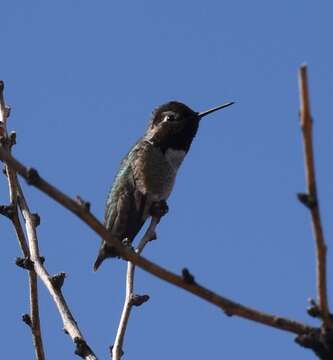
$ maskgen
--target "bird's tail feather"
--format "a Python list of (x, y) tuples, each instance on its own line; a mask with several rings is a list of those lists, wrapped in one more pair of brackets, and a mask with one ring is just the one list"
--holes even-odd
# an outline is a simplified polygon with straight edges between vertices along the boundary
[(99, 253), (97, 257), (93, 267), (93, 271), (96, 272), (100, 266), (104, 259), (101, 255), (101, 253)]
[(110, 257), (116, 257), (117, 255), (115, 249), (107, 244), (105, 241), (102, 241), (102, 242), (98, 255), (94, 264), (93, 269), (96, 272), (104, 260)]

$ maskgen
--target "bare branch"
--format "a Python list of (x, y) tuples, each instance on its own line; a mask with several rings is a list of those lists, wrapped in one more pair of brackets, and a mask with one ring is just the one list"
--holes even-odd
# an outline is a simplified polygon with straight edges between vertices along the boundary
[(298, 334), (308, 333), (315, 328), (289, 319), (276, 316), (250, 308), (223, 297), (200, 285), (196, 282), (192, 284), (185, 282), (183, 278), (146, 259), (133, 251), (125, 247), (119, 242), (113, 240), (110, 234), (104, 226), (98, 221), (96, 217), (89, 212), (83, 207), (77, 204), (77, 202), (66, 195), (39, 176), (36, 170), (30, 170), (13, 157), (3, 146), (0, 146), (0, 160), (6, 162), (31, 184), (46, 194), (60, 204), (75, 214), (102, 238), (108, 243), (115, 247), (118, 253), (125, 259), (140, 267), (146, 271), (195, 295), (215, 305), (223, 310), (226, 314), (237, 316), (276, 328)]
[(326, 254), (327, 250), (324, 238), (320, 215), (319, 202), (317, 194), (315, 171), (313, 146), (312, 135), (312, 121), (308, 88), (307, 71), (306, 65), (302, 65), (299, 70), (300, 109), (300, 125), (302, 130), (304, 147), (305, 168), (307, 187), (307, 194), (299, 194), (299, 199), (310, 209), (312, 221), (312, 225), (316, 246), (316, 252), (317, 294), (318, 302), (322, 316), (325, 329), (332, 329), (333, 324), (330, 315), (327, 292), (326, 263)]
[(28, 240), (29, 242), (30, 258), (34, 265), (34, 270), (47, 288), (57, 307), (63, 322), (65, 331), (71, 338), (76, 345), (75, 353), (83, 358), (87, 360), (97, 360), (97, 358), (85, 340), (73, 316), (70, 311), (61, 291), (61, 287), (64, 280), (64, 273), (61, 273), (54, 276), (50, 276), (43, 264), (39, 251), (36, 230), (35, 216), (30, 212), (21, 188), (18, 188), (19, 194), (18, 201), (25, 223)]
[[(40, 220), (38, 214), (31, 214), (18, 180), (16, 176), (16, 171), (10, 167), (5, 163), (9, 187), (11, 206), (12, 210), (10, 218), (14, 226), (18, 240), (24, 256), (22, 267), (25, 267), (29, 272), (30, 313), (30, 317), (27, 313), (22, 319), (31, 327), (37, 360), (44, 360), (45, 358), (41, 334), (38, 299), (37, 274), (47, 287), (57, 306), (64, 323), (64, 327), (76, 345), (75, 353), (85, 359), (90, 360), (98, 360), (84, 339), (69, 309), (61, 292), (61, 287), (64, 277), (61, 273), (53, 277), (49, 276), (43, 265), (44, 260), (39, 253), (36, 229)], [(0, 107), (1, 111), (0, 122), (0, 131), (3, 141), (1, 141), (2, 146), (9, 154), (13, 141), (13, 136), (9, 139), (7, 131), (6, 121), (8, 113), (8, 109), (5, 105), (3, 97), (3, 82), (0, 81)], [(29, 247), (17, 212), (17, 205), (19, 205), (25, 222)], [(31, 266), (27, 265), (30, 262)]]
[[(127, 265), (126, 286), (126, 292), (124, 304), (118, 328), (114, 344), (112, 348), (112, 360), (120, 360), (123, 353), (123, 346), (124, 338), (130, 314), (132, 307), (139, 303), (133, 301), (134, 297), (134, 276), (135, 266), (132, 262), (128, 261)], [(156, 238), (155, 230), (157, 225), (159, 222), (159, 218), (151, 217), (151, 222), (148, 228), (143, 237), (140, 241), (136, 249), (136, 253), (139, 254), (142, 252), (147, 243)], [(148, 300), (147, 295), (141, 296), (140, 305), (144, 302)]]
[[(35, 272), (33, 269), (29, 271), (29, 286), (30, 308), (30, 324), (35, 351), (36, 357), (37, 360), (44, 360), (45, 358), (43, 343), (42, 339), (40, 322), (39, 311), (37, 277)], [(17, 183), (16, 172), (5, 164), (5, 169), (6, 175), (7, 175), (11, 208), (12, 208), (12, 215), (10, 218), (13, 224), (22, 252), (26, 258), (30, 258), (30, 254), (26, 239), (18, 216), (17, 207)], [(7, 126), (7, 120), (11, 109), (5, 104), (4, 95), (4, 85), (3, 81), (0, 81), (0, 136), (4, 147), (10, 152), (12, 146), (16, 141), (16, 136), (12, 134), (8, 137)]]

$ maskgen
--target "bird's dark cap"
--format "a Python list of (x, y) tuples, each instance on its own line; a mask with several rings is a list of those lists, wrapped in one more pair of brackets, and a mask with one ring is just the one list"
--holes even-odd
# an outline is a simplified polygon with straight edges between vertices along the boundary
[(171, 101), (157, 107), (153, 112), (152, 114), (150, 123), (154, 123), (156, 120), (160, 118), (163, 113), (168, 111), (172, 111), (179, 114), (184, 117), (195, 117), (199, 119), (201, 119), (207, 115), (219, 110), (227, 107), (235, 103), (233, 102), (228, 102), (218, 106), (202, 112), (196, 112), (183, 103), (176, 101)]

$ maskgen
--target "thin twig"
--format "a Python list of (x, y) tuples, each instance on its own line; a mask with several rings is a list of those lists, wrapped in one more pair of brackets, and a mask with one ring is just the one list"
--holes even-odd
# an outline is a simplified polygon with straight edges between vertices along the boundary
[(305, 168), (307, 187), (307, 193), (300, 196), (301, 201), (305, 203), (310, 210), (311, 214), (313, 231), (316, 247), (317, 296), (323, 320), (324, 326), (327, 329), (332, 329), (332, 322), (330, 315), (327, 292), (326, 261), (326, 254), (327, 250), (324, 238), (320, 215), (319, 202), (317, 194), (315, 171), (313, 146), (312, 135), (312, 121), (308, 88), (307, 73), (306, 65), (302, 65), (299, 70), (300, 107), (300, 123), (303, 136), (305, 163)]
[[(87, 360), (97, 360), (97, 358), (85, 340), (73, 316), (70, 311), (61, 291), (61, 286), (59, 286), (54, 282), (42, 263), (39, 251), (36, 230), (34, 220), (32, 215), (29, 209), (21, 189), (19, 187), (19, 204), (24, 220), (25, 220), (27, 236), (29, 241), (30, 258), (34, 265), (34, 268), (37, 274), (47, 288), (57, 307), (63, 322), (64, 328), (73, 341), (77, 345), (76, 354)], [(78, 343), (80, 344), (81, 348), (78, 348)]]
[(316, 329), (312, 327), (289, 319), (276, 316), (253, 309), (235, 302), (227, 298), (223, 297), (200, 285), (196, 282), (192, 283), (186, 282), (182, 277), (171, 272), (137, 254), (133, 251), (122, 245), (120, 242), (114, 241), (109, 232), (97, 219), (94, 215), (71, 198), (63, 193), (39, 176), (36, 170), (29, 169), (17, 160), (0, 145), (0, 160), (5, 161), (32, 185), (39, 189), (64, 207), (75, 214), (103, 239), (108, 243), (112, 245), (123, 258), (133, 263), (148, 272), (193, 294), (215, 305), (223, 310), (226, 314), (237, 316), (276, 328), (298, 334), (304, 334)]
[[(126, 284), (126, 292), (124, 304), (114, 344), (112, 348), (112, 360), (120, 360), (123, 353), (123, 346), (124, 338), (131, 310), (133, 306), (134, 286), (134, 278), (135, 266), (132, 262), (128, 261), (127, 265)], [(159, 219), (155, 217), (152, 217), (149, 227), (140, 241), (135, 251), (136, 251), (137, 255), (141, 253), (148, 242), (155, 238), (155, 230), (158, 223)]]
[[(39, 314), (37, 279), (37, 274), (46, 286), (55, 302), (63, 321), (65, 330), (71, 337), (76, 346), (76, 354), (87, 360), (97, 360), (97, 358), (87, 344), (80, 331), (71, 313), (61, 292), (61, 288), (56, 283), (52, 282), (52, 278), (47, 272), (44, 266), (39, 253), (36, 229), (36, 223), (33, 214), (31, 214), (20, 185), (16, 175), (16, 171), (5, 162), (5, 167), (8, 180), (11, 205), (13, 209), (11, 220), (14, 226), (19, 243), (25, 258), (32, 260), (33, 268), (29, 269), (30, 319), (29, 324), (31, 327), (37, 360), (44, 360), (45, 358), (42, 341)], [(0, 119), (1, 133), (4, 140), (1, 145), (10, 153), (10, 146), (8, 146), (8, 137), (6, 123), (6, 117), (8, 113), (3, 97), (3, 82), (0, 82), (0, 101), (1, 115)], [(17, 208), (18, 204), (20, 208), (25, 222), (29, 246), (28, 246), (22, 226), (18, 215)]]
[[(32, 336), (36, 358), (38, 360), (44, 360), (45, 356), (41, 331), (39, 311), (37, 277), (34, 269), (28, 271), (29, 281), (30, 314)], [(30, 254), (26, 239), (18, 216), (17, 207), (17, 180), (15, 171), (5, 164), (5, 171), (7, 176), (9, 189), (10, 203), (13, 210), (11, 218), (10, 218), (14, 227), (22, 252), (25, 258), (30, 258)], [(4, 85), (3, 81), (0, 81), (0, 133), (5, 147), (9, 152), (11, 147), (8, 143), (7, 121), (9, 113), (9, 108), (6, 106), (3, 93), (4, 89)]]

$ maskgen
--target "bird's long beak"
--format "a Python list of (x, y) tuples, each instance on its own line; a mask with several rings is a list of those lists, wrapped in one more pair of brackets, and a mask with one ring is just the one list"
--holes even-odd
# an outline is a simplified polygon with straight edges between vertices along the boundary
[(219, 110), (227, 107), (235, 103), (233, 102), (228, 102), (226, 103), (221, 105), (208, 110), (203, 112), (198, 113), (198, 116), (200, 119), (205, 116), (209, 114)]

